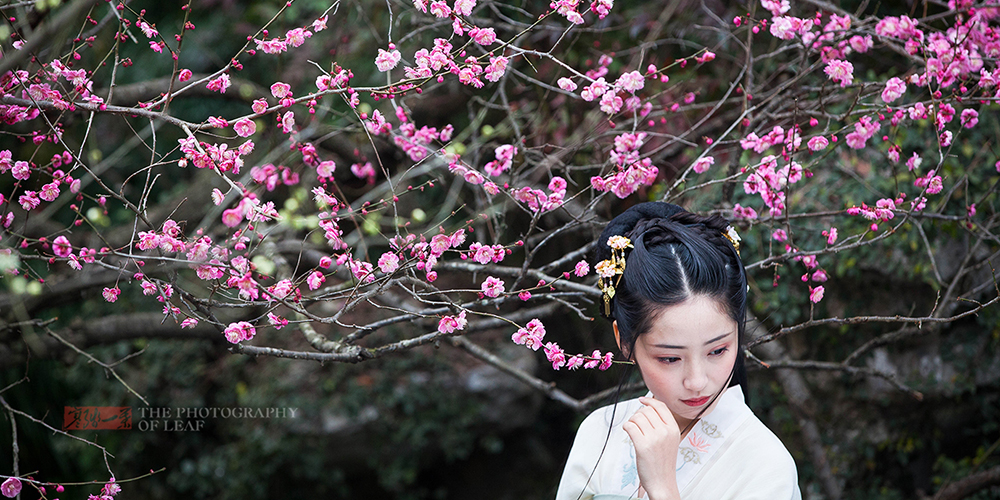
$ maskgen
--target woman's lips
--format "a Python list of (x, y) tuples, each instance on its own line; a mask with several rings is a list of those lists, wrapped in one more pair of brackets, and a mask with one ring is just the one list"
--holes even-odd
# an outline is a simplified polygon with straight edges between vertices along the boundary
[(686, 400), (682, 400), (683, 403), (689, 406), (694, 407), (702, 406), (704, 404), (711, 398), (708, 397), (703, 397), (699, 398)]

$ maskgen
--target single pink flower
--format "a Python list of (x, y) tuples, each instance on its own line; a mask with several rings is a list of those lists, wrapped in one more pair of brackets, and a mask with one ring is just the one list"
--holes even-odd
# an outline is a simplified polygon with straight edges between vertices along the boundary
[(243, 118), (234, 123), (233, 126), (234, 130), (238, 136), (243, 137), (248, 137), (254, 134), (256, 130), (256, 125), (254, 121), (247, 118)]
[(823, 286), (818, 286), (814, 288), (810, 286), (809, 300), (813, 303), (817, 303), (821, 301), (824, 295), (824, 291), (825, 291)]
[(22, 488), (19, 478), (11, 477), (4, 481), (0, 487), (0, 491), (5, 497), (9, 498), (13, 498), (17, 496), (20, 492)]
[(53, 240), (52, 247), (53, 253), (57, 256), (63, 258), (69, 257), (69, 255), (73, 253), (73, 248), (66, 236), (60, 235)]
[(486, 278), (482, 284), (481, 287), (483, 294), (489, 297), (497, 297), (504, 292), (504, 281), (491, 276)]
[(378, 265), (381, 271), (386, 274), (390, 274), (396, 271), (399, 267), (400, 260), (398, 255), (391, 251), (382, 254), (378, 260)]
[(569, 92), (575, 91), (578, 88), (576, 83), (571, 79), (566, 77), (562, 77), (557, 81), (557, 85), (562, 89)]
[(697, 173), (703, 173), (707, 171), (710, 167), (715, 162), (714, 157), (710, 156), (706, 156), (701, 158), (700, 158), (692, 165), (692, 169)]
[(315, 290), (319, 288), (325, 281), (325, 276), (319, 271), (313, 271), (307, 278), (307, 284), (310, 290)]
[(401, 59), (401, 55), (399, 51), (394, 49), (389, 51), (380, 48), (378, 50), (378, 54), (375, 60), (375, 63), (379, 71), (384, 72), (389, 71), (397, 66), (397, 65)]

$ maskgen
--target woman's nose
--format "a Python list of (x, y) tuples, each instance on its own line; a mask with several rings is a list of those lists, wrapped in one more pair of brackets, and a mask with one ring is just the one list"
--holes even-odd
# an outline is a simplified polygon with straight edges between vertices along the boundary
[(701, 363), (693, 362), (688, 364), (688, 370), (686, 370), (685, 376), (683, 384), (685, 389), (694, 392), (700, 393), (707, 383), (707, 375), (705, 371), (705, 366)]

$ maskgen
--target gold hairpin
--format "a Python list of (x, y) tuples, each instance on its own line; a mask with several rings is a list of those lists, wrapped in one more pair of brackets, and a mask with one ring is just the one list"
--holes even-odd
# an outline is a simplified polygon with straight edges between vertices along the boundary
[(610, 317), (610, 301), (615, 295), (615, 287), (619, 284), (625, 268), (626, 262), (625, 249), (634, 247), (628, 238), (616, 234), (608, 239), (607, 244), (611, 249), (611, 258), (601, 261), (595, 266), (595, 270), (599, 277), (599, 287), (601, 288), (605, 307), (605, 315)]
[(723, 236), (729, 240), (737, 252), (738, 256), (740, 255), (740, 245), (741, 239), (737, 232), (733, 226), (728, 226), (726, 232), (722, 232)]

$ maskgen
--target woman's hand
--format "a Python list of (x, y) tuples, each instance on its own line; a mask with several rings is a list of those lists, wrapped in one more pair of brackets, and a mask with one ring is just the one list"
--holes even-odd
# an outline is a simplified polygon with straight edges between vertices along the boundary
[(679, 492), (676, 481), (676, 462), (678, 449), (681, 439), (680, 430), (671, 412), (664, 403), (653, 398), (642, 397), (638, 400), (645, 405), (623, 424), (623, 428), (633, 442), (636, 453), (636, 465), (641, 487), (647, 493), (649, 500), (680, 500)]

